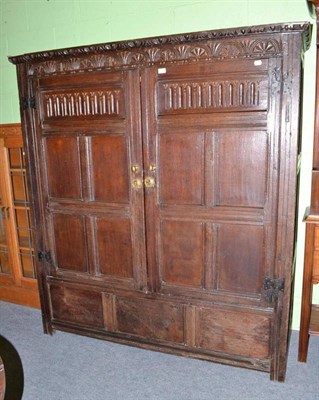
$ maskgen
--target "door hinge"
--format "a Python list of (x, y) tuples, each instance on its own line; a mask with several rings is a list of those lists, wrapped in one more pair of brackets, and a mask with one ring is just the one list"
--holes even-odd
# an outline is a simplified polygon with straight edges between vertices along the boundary
[(261, 292), (262, 298), (268, 302), (270, 304), (274, 304), (274, 302), (278, 299), (279, 293), (279, 292), (283, 292), (284, 288), (284, 282), (285, 282), (284, 278), (280, 278), (274, 279), (276, 278), (265, 277), (264, 282)]
[(21, 104), (22, 110), (26, 110), (30, 108), (35, 109), (36, 107), (36, 101), (34, 96), (30, 96), (32, 97), (23, 97), (21, 100)]
[(38, 260), (41, 261), (46, 261), (47, 263), (51, 263), (52, 260), (50, 251), (38, 251)]

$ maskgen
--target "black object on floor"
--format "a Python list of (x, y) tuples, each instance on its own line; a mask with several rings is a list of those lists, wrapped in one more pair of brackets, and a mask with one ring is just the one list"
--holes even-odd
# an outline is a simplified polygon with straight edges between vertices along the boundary
[(6, 381), (5, 386), (5, 395), (4, 400), (20, 400), (22, 399), (24, 383), (24, 376), (22, 363), (19, 355), (17, 351), (13, 345), (4, 337), (0, 335), (0, 355), (2, 359), (4, 365)]

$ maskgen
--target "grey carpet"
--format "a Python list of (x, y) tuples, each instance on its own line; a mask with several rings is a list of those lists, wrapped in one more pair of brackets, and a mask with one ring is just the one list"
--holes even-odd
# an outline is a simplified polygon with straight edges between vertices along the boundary
[(221, 365), (209, 362), (190, 359), (154, 352), (60, 332), (51, 337), (43, 334), (40, 311), (3, 302), (0, 302), (0, 334), (8, 339), (16, 348), (21, 357), (24, 369), (24, 391), (23, 400), (198, 400), (280, 400), (319, 400), (319, 337), (311, 337), (307, 364), (297, 362), (297, 354), (298, 332), (293, 332), (290, 349), (286, 382), (282, 383), (270, 382), (268, 374), (249, 370)]

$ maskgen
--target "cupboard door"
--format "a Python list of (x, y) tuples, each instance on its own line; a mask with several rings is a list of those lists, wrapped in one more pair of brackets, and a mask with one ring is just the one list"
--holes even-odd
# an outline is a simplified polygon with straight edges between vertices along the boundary
[(151, 69), (144, 74), (145, 95), (147, 107), (155, 112), (147, 114), (148, 124), (145, 128), (147, 135), (146, 163), (155, 167), (148, 173), (153, 175), (157, 185), (147, 190), (147, 227), (150, 238), (149, 261), (155, 290), (165, 293), (221, 299), (225, 301), (250, 302), (256, 305), (260, 302), (264, 277), (273, 275), (275, 241), (270, 224), (276, 197), (276, 188), (270, 189), (279, 162), (272, 155), (275, 137), (267, 127), (271, 118), (268, 114), (270, 84), (269, 59), (258, 62), (233, 60), (214, 64), (190, 65), (177, 65)]
[(145, 248), (142, 175), (143, 171), (140, 114), (139, 76), (136, 71), (116, 72), (91, 74), (89, 83), (85, 74), (64, 76), (57, 79), (48, 77), (38, 80), (41, 128), (38, 132), (38, 139), (40, 143), (42, 164), (45, 207), (47, 226), (46, 237), (53, 264), (51, 274), (59, 276), (71, 276), (75, 279), (83, 280), (91, 279), (122, 287), (144, 289), (146, 285)]

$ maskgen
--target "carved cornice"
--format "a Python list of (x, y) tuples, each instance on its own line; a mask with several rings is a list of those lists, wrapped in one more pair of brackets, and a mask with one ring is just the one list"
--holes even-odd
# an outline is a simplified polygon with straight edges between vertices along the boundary
[(177, 62), (186, 63), (201, 60), (232, 59), (237, 58), (260, 58), (272, 56), (279, 56), (283, 53), (281, 41), (267, 37), (260, 39), (241, 39), (235, 38), (226, 42), (219, 40), (211, 40), (199, 42), (157, 46), (129, 50), (109, 51), (102, 53), (87, 54), (84, 56), (72, 57), (69, 59), (62, 59), (33, 63), (28, 63), (28, 75), (38, 76), (56, 74), (70, 73), (97, 70), (103, 70), (127, 67), (134, 67), (144, 65), (164, 65)]
[[(8, 58), (13, 64), (26, 63), (33, 64), (28, 74), (43, 74), (60, 73), (72, 71), (137, 65), (144, 64), (166, 63), (194, 59), (234, 58), (247, 57), (260, 57), (265, 55), (282, 53), (281, 43), (272, 37), (273, 34), (289, 32), (302, 32), (306, 49), (309, 45), (310, 39), (310, 23), (302, 23), (267, 25), (199, 32), (150, 38), (132, 40), (62, 49), (50, 51), (31, 53)], [(268, 38), (258, 39), (253, 37), (260, 34), (267, 34)], [(227, 44), (222, 40), (227, 38)]]

